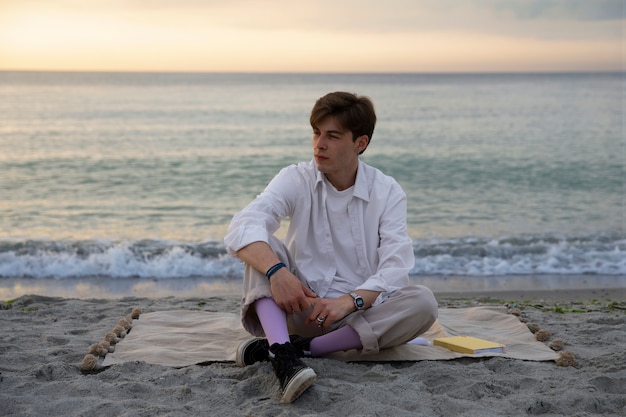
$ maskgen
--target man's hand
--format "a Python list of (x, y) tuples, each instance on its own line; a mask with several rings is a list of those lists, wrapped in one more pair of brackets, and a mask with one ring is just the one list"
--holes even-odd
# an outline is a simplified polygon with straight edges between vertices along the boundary
[[(336, 321), (340, 320), (355, 310), (355, 308), (352, 297), (348, 294), (335, 299), (322, 298), (318, 299), (314, 302), (314, 308), (307, 318), (305, 323), (307, 324), (314, 323), (316, 326), (325, 328)], [(318, 317), (322, 322), (318, 322)]]
[[(349, 314), (356, 311), (354, 300), (350, 294), (346, 294), (338, 298), (334, 299), (321, 298), (314, 301), (314, 308), (308, 316), (306, 322), (307, 325), (312, 323), (321, 328), (327, 328), (333, 323), (342, 319)], [(370, 307), (376, 299), (380, 293), (376, 291), (362, 290), (357, 290), (358, 294), (364, 299), (366, 309)]]
[[(294, 313), (299, 313), (311, 307), (312, 301), (316, 299), (317, 295), (311, 290), (286, 268), (283, 267), (276, 271), (270, 278), (270, 285), (272, 297), (279, 307), (289, 314)], [(237, 253), (238, 257), (243, 261), (263, 273), (280, 261), (267, 243), (258, 241), (251, 244), (241, 249)]]
[(317, 299), (317, 295), (286, 268), (282, 268), (273, 274), (270, 280), (271, 289), (272, 293), (272, 297), (276, 304), (288, 314), (294, 313), (297, 314), (310, 308)]

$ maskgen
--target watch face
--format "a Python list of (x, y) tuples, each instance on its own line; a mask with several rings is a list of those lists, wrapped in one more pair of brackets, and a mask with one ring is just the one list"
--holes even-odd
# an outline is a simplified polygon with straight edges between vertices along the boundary
[(356, 307), (360, 309), (364, 307), (364, 300), (360, 297), (355, 299), (355, 303)]

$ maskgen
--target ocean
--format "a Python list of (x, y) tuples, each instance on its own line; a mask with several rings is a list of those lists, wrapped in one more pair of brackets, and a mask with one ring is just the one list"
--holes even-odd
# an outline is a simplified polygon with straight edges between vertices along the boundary
[(251, 74), (8, 72), (0, 72), (0, 300), (36, 291), (52, 294), (87, 296), (130, 295), (151, 296), (186, 292), (208, 295), (238, 288), (244, 267), (226, 254), (222, 240), (232, 215), (252, 200), (284, 165), (312, 159), (308, 115), (315, 100), (330, 91), (345, 90), (372, 97), (379, 120), (371, 144), (361, 159), (396, 178), (408, 196), (408, 223), (416, 260), (411, 280), (461, 289), (558, 288), (575, 285), (626, 287), (626, 144), (624, 136), (624, 79), (621, 73), (529, 74)]

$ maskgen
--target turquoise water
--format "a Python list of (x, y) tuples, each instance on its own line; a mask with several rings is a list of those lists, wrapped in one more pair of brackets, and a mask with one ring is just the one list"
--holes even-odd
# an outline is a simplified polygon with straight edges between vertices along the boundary
[(621, 74), (495, 74), (457, 75), (400, 74), (342, 75), (320, 74), (161, 74), (0, 72), (0, 278), (143, 277), (163, 278), (240, 276), (241, 264), (225, 256), (221, 240), (232, 215), (252, 199), (282, 166), (311, 158), (309, 112), (315, 99), (332, 90), (347, 90), (372, 97), (380, 120), (364, 160), (396, 178), (409, 198), (408, 222), (416, 253), (415, 275), (490, 275), (595, 274), (622, 276), (626, 274), (625, 153), (623, 102), (624, 82)]

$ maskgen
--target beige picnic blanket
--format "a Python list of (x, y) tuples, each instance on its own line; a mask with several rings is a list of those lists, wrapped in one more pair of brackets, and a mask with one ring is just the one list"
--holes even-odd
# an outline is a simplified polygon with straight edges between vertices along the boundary
[[(173, 367), (183, 367), (201, 363), (234, 361), (237, 347), (240, 342), (251, 337), (242, 327), (238, 315), (230, 313), (176, 310), (145, 313), (133, 322), (132, 330), (116, 347), (115, 352), (107, 355), (101, 366), (108, 366), (129, 361), (139, 361)], [(439, 318), (429, 331), (421, 336), (427, 340), (447, 336), (464, 335), (478, 337), (506, 345), (505, 353), (487, 353), (479, 356), (495, 356), (534, 361), (556, 360), (559, 356), (544, 344), (535, 340), (534, 336), (516, 316), (508, 314), (505, 308), (488, 306), (467, 308), (439, 308)], [(479, 355), (460, 354), (438, 346), (406, 344), (372, 354), (364, 354), (357, 350), (335, 353), (330, 357), (344, 361), (400, 361), (447, 360), (463, 357), (474, 357)]]

